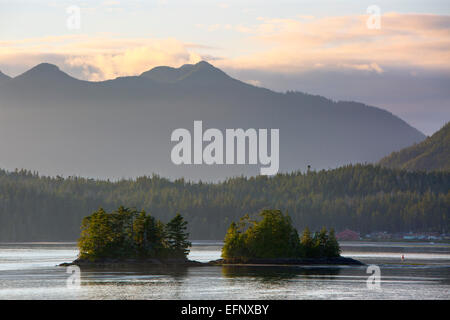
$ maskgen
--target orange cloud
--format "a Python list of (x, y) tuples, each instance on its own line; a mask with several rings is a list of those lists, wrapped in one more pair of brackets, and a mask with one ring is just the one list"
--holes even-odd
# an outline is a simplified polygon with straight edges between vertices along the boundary
[[(140, 41), (130, 40), (123, 40), (108, 42), (104, 42), (100, 44), (101, 50), (98, 52), (72, 55), (66, 58), (65, 63), (71, 67), (82, 67), (86, 78), (94, 81), (114, 78), (120, 76), (127, 76), (140, 74), (144, 71), (160, 65), (174, 65), (178, 66), (187, 63), (196, 63), (202, 59), (200, 55), (189, 51), (185, 44), (175, 39), (151, 40), (140, 39)], [(86, 48), (98, 48), (99, 44), (91, 43)], [(94, 69), (98, 71), (93, 72)]]
[(69, 71), (74, 68), (81, 69), (83, 73), (81, 77), (88, 80), (97, 81), (115, 78), (121, 76), (137, 75), (153, 67), (161, 65), (173, 65), (177, 66), (187, 63), (195, 63), (203, 59), (201, 55), (192, 51), (192, 49), (202, 49), (202, 47), (191, 44), (187, 44), (175, 39), (158, 39), (136, 38), (131, 39), (115, 38), (110, 35), (100, 35), (95, 37), (83, 35), (72, 36), (51, 37), (19, 40), (15, 42), (11, 41), (1, 43), (0, 56), (0, 63), (4, 65), (21, 63), (26, 69), (46, 60), (58, 60), (56, 61), (47, 61), (59, 64), (63, 70)]
[[(369, 15), (327, 17), (321, 18), (298, 15), (295, 19), (258, 18), (256, 24), (218, 25), (206, 26), (198, 24), (199, 28), (207, 30), (214, 36), (215, 32), (226, 30), (235, 34), (231, 43), (222, 42), (221, 46), (224, 52), (233, 52), (231, 57), (221, 53), (222, 58), (213, 62), (219, 67), (241, 69), (254, 69), (284, 72), (299, 72), (317, 69), (349, 69), (370, 72), (383, 73), (390, 67), (433, 68), (443, 70), (450, 70), (450, 16), (426, 14), (409, 14), (387, 13), (381, 16), (381, 29), (368, 29), (366, 23)], [(196, 63), (204, 57), (214, 57), (208, 52), (219, 49), (200, 44), (185, 43), (176, 39), (125, 38), (110, 34), (98, 34), (94, 35), (78, 35), (56, 36), (10, 41), (0, 41), (0, 66), (22, 65), (25, 69), (43, 61), (57, 63), (64, 71), (81, 70), (83, 79), (94, 80), (112, 79), (119, 76), (136, 75), (155, 66), (162, 65), (177, 66), (187, 63)]]
[(450, 69), (450, 16), (445, 16), (426, 14), (407, 14), (387, 13), (381, 17), (381, 29), (368, 29), (366, 23), (369, 16), (351, 16), (301, 19), (280, 19), (260, 18), (261, 23), (251, 26), (239, 26), (236, 30), (249, 36), (246, 41), (251, 40), (254, 46), (261, 48), (258, 52), (245, 55), (238, 55), (232, 59), (226, 59), (219, 62), (220, 66), (233, 68), (250, 69), (283, 70), (287, 72), (294, 72), (316, 68), (348, 68), (382, 73), (385, 66), (405, 67), (414, 66), (429, 68)]

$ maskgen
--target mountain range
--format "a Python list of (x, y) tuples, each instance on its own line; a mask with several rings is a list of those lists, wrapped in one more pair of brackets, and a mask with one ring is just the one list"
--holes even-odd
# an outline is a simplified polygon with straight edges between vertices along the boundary
[(0, 167), (8, 169), (25, 168), (49, 175), (73, 175), (97, 178), (121, 178), (156, 173), (166, 177), (213, 181), (239, 175), (257, 175), (260, 165), (176, 165), (171, 162), (170, 153), (174, 143), (170, 139), (172, 131), (181, 127), (192, 131), (194, 120), (202, 120), (204, 128), (216, 128), (223, 130), (230, 128), (278, 128), (280, 133), (280, 172), (306, 170), (308, 164), (313, 169), (328, 169), (351, 163), (374, 163), (392, 152), (425, 140), (422, 133), (388, 111), (361, 103), (348, 101), (333, 101), (324, 97), (298, 92), (277, 92), (248, 84), (233, 78), (207, 62), (203, 61), (196, 64), (186, 64), (179, 68), (157, 67), (136, 76), (119, 77), (112, 80), (96, 82), (79, 80), (63, 72), (55, 65), (43, 63), (13, 78), (0, 74)]

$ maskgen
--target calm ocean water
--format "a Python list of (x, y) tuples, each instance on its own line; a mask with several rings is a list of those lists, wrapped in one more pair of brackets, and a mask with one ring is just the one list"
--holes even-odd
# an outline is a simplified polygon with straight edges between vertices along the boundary
[[(367, 264), (374, 264), (380, 267), (381, 273), (380, 290), (371, 290), (367, 288), (366, 282), (369, 276), (366, 266), (268, 267), (264, 266), (248, 267), (241, 266), (229, 267), (214, 266), (181, 268), (121, 269), (97, 270), (81, 269), (81, 285), (77, 287), (68, 287), (66, 283), (69, 276), (65, 267), (58, 267), (57, 264), (74, 260), (78, 252), (74, 243), (28, 243), (0, 244), (0, 299), (450, 299), (450, 244), (416, 243), (384, 243), (346, 242), (341, 244), (344, 256), (355, 258)], [(201, 261), (209, 261), (220, 258), (221, 242), (195, 241), (191, 250), (190, 259)], [(405, 261), (401, 261), (402, 253), (405, 257)]]

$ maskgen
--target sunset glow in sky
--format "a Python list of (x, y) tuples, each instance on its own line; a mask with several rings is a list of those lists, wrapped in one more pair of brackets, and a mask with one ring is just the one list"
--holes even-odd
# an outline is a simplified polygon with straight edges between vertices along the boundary
[[(0, 1), (0, 71), (13, 77), (42, 62), (54, 63), (64, 71), (77, 78), (95, 81), (130, 75), (137, 75), (155, 66), (164, 65), (174, 66), (206, 60), (238, 79), (279, 91), (295, 89), (336, 99), (356, 100), (384, 108), (401, 117), (426, 134), (432, 134), (450, 119), (450, 7), (447, 1), (297, 1), (186, 1), (182, 0), (120, 1)], [(367, 7), (375, 5), (381, 9), (380, 29), (369, 29)], [(80, 29), (68, 28), (67, 21), (70, 15), (66, 10), (71, 6), (80, 7)]]

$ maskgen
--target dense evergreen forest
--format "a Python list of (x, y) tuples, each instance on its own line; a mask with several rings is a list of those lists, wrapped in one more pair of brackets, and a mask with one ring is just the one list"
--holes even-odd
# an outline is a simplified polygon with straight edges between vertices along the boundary
[(419, 143), (393, 153), (380, 160), (379, 164), (386, 167), (410, 170), (437, 171), (450, 171), (450, 121), (430, 137)]
[(222, 257), (226, 260), (238, 262), (245, 262), (251, 259), (308, 258), (332, 258), (339, 257), (341, 250), (333, 229), (328, 232), (325, 227), (312, 235), (308, 227), (305, 228), (300, 238), (298, 232), (294, 227), (290, 216), (284, 214), (279, 210), (263, 210), (259, 215), (261, 219), (259, 221), (251, 219), (248, 215), (243, 216), (238, 223), (232, 222), (228, 230), (224, 240), (224, 245), (222, 249)]
[(187, 223), (179, 213), (166, 224), (159, 221), (145, 212), (120, 206), (117, 210), (108, 213), (101, 208), (92, 214), (82, 219), (81, 235), (78, 240), (79, 254), (79, 259), (94, 261), (108, 259), (143, 259), (154, 258), (161, 259), (172, 258), (185, 260), (189, 251), (191, 244), (188, 240)]
[(187, 222), (191, 239), (223, 239), (232, 221), (237, 221), (244, 213), (254, 216), (263, 209), (278, 209), (289, 214), (296, 229), (303, 230), (306, 225), (313, 231), (317, 231), (324, 226), (338, 231), (348, 228), (364, 233), (376, 231), (429, 231), (448, 232), (450, 228), (450, 172), (413, 172), (370, 165), (350, 165), (336, 169), (316, 172), (281, 174), (271, 177), (264, 176), (231, 178), (219, 183), (188, 182), (182, 179), (172, 181), (158, 176), (142, 177), (133, 180), (105, 181), (75, 177), (44, 177), (25, 170), (12, 172), (0, 171), (0, 241), (52, 241), (63, 240), (74, 241), (79, 238), (81, 220), (101, 207), (108, 211), (123, 205), (142, 209), (155, 218), (167, 223), (176, 213), (181, 213)]

